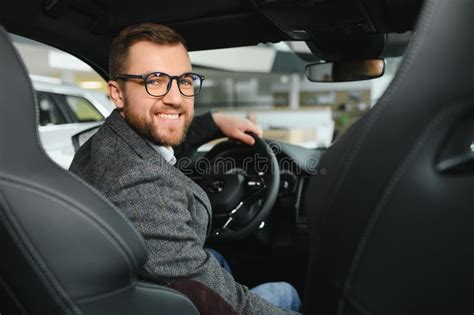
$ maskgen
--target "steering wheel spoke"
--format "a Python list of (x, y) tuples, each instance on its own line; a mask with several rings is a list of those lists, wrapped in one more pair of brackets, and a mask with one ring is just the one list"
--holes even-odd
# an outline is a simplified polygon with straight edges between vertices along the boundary
[[(207, 193), (213, 209), (213, 224), (211, 236), (214, 240), (220, 240), (242, 238), (256, 230), (260, 224), (269, 214), (275, 202), (278, 193), (279, 183), (279, 170), (277, 161), (273, 152), (265, 141), (253, 134), (255, 144), (250, 146), (232, 141), (221, 142), (206, 154), (206, 158), (215, 166), (215, 172), (199, 176), (195, 180)], [(259, 163), (263, 160), (266, 164), (266, 172), (257, 172), (255, 166), (247, 172), (240, 162), (247, 161), (253, 158)], [(216, 166), (218, 162), (230, 160), (234, 162), (230, 168)], [(227, 166), (223, 162), (221, 166)]]

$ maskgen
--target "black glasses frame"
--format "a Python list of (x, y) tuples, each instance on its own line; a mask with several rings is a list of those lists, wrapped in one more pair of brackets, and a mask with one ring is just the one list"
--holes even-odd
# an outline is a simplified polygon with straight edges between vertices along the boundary
[[(199, 94), (201, 90), (203, 81), (205, 80), (205, 76), (195, 73), (191, 72), (185, 73), (179, 76), (172, 76), (166, 73), (162, 72), (152, 72), (145, 74), (118, 74), (115, 78), (115, 80), (121, 80), (126, 81), (130, 79), (142, 79), (146, 90), (149, 95), (153, 97), (161, 97), (166, 95), (170, 91), (173, 81), (176, 80), (178, 88), (181, 94), (186, 97), (191, 97), (195, 96)], [(153, 75), (163, 75), (168, 76), (170, 80), (167, 86), (167, 89), (165, 93), (160, 95), (155, 95), (149, 92), (148, 88), (146, 83), (148, 78)], [(179, 80), (188, 75), (194, 75), (200, 77), (200, 84), (199, 88), (196, 92), (191, 95), (185, 94), (181, 89), (179, 82)]]

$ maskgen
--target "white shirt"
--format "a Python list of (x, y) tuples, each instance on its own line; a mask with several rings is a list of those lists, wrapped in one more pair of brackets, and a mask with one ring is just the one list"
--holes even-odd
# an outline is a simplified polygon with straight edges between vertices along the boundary
[(164, 146), (160, 146), (148, 141), (148, 142), (166, 161), (172, 165), (174, 165), (176, 162), (176, 158), (174, 155), (174, 151), (172, 147)]

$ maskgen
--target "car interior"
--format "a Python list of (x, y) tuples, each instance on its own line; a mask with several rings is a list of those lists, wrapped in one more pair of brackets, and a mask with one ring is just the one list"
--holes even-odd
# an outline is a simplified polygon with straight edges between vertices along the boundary
[[(184, 292), (141, 280), (137, 274), (148, 258), (144, 239), (118, 209), (84, 180), (56, 165), (46, 154), (38, 139), (38, 124), (42, 118), (36, 94), (23, 61), (12, 44), (10, 34), (19, 35), (56, 47), (83, 60), (107, 81), (108, 55), (111, 41), (121, 28), (141, 22), (158, 22), (176, 29), (186, 40), (190, 51), (246, 46), (283, 41), (304, 41), (312, 52), (298, 54), (308, 64), (307, 75), (326, 61), (353, 69), (357, 62), (404, 55), (394, 79), (375, 105), (328, 148), (307, 149), (296, 145), (257, 137), (253, 148), (231, 140), (220, 142), (207, 152), (178, 152), (178, 167), (208, 192), (214, 210), (209, 246), (222, 252), (232, 266), (235, 279), (249, 287), (276, 279), (294, 284), (303, 300), (303, 314), (472, 314), (474, 310), (474, 73), (472, 65), (474, 38), (469, 34), (474, 27), (474, 2), (469, 0), (354, 0), (280, 0), (152, 2), (112, 0), (19, 0), (0, 4), (0, 108), (0, 240), (3, 252), (0, 261), (0, 314), (205, 314), (207, 309)], [(264, 155), (266, 164), (252, 164), (253, 173), (241, 172), (249, 156)], [(202, 159), (211, 160), (214, 170), (203, 177), (200, 169)], [(72, 140), (76, 149), (93, 133), (91, 128), (83, 140), (78, 133)], [(232, 172), (217, 161), (237, 160)], [(409, 31), (410, 37), (396, 36)]]

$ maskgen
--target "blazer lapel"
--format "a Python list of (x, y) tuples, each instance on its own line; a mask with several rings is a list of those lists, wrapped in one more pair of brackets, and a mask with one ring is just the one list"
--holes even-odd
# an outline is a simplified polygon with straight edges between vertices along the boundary
[(121, 137), (131, 148), (138, 155), (143, 159), (154, 162), (158, 166), (166, 168), (168, 171), (185, 184), (192, 192), (196, 199), (198, 199), (205, 209), (209, 217), (208, 234), (209, 236), (212, 219), (212, 211), (210, 201), (204, 190), (201, 187), (175, 167), (168, 162), (157, 152), (131, 127), (128, 124), (121, 116), (117, 110), (114, 110), (104, 122), (111, 127), (119, 137)]
[(123, 139), (125, 143), (129, 145), (133, 151), (143, 159), (158, 159), (156, 152), (133, 128), (129, 126), (127, 122), (122, 118), (118, 111), (119, 110), (114, 110), (109, 116), (106, 120), (105, 123), (110, 126), (119, 137)]

